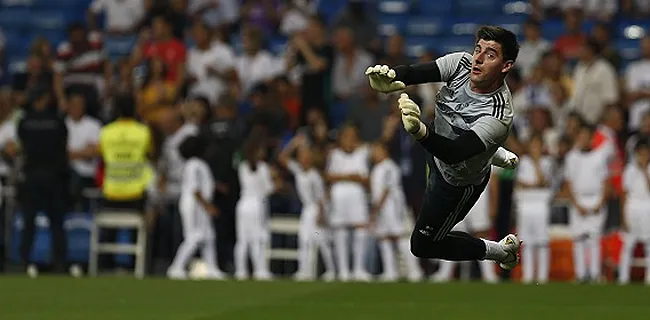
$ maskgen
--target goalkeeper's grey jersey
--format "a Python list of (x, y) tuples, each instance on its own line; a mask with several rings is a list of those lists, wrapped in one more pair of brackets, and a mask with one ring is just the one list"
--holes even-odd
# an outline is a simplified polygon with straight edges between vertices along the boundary
[(445, 55), (437, 59), (436, 62), (441, 74), (441, 78), (445, 85), (441, 88), (436, 97), (435, 119), (432, 126), (437, 134), (450, 139), (455, 139), (464, 132), (471, 130), (475, 132), (485, 145), (487, 149), (485, 152), (467, 160), (456, 164), (448, 164), (434, 157), (435, 162), (446, 181), (452, 185), (461, 186), (472, 184), (480, 184), (489, 172), (491, 164), (491, 158), (495, 152), (506, 140), (510, 132), (513, 116), (512, 97), (509, 89), (505, 83), (495, 92), (488, 94), (479, 94), (470, 90), (470, 76), (472, 61), (472, 55), (462, 52)]

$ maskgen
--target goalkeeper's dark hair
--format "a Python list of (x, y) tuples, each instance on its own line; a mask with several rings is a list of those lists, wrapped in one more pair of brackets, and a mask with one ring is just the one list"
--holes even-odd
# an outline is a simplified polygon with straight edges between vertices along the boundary
[(519, 46), (517, 38), (515, 34), (509, 30), (499, 26), (483, 26), (477, 30), (476, 35), (476, 43), (480, 40), (493, 41), (500, 44), (502, 48), (502, 53), (505, 61), (516, 61), (519, 51)]

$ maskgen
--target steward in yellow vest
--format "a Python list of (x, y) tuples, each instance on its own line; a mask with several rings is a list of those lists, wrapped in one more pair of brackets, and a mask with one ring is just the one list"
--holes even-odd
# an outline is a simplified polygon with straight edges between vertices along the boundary
[(149, 128), (145, 125), (136, 121), (135, 116), (134, 100), (131, 96), (117, 98), (114, 105), (118, 112), (118, 119), (103, 127), (100, 134), (99, 148), (104, 164), (104, 177), (102, 191), (105, 201), (104, 207), (143, 210), (147, 188), (153, 177), (153, 170), (148, 158), (153, 149), (152, 136)]

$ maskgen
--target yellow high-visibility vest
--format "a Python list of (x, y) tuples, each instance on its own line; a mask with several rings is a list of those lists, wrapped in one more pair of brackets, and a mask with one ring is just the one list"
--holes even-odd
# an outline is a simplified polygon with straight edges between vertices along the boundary
[(152, 142), (151, 132), (146, 125), (130, 120), (117, 120), (103, 127), (101, 131), (99, 145), (104, 163), (104, 177), (102, 189), (105, 198), (111, 200), (134, 200), (143, 197), (147, 187), (153, 177), (153, 171), (147, 158), (147, 154), (151, 148)]

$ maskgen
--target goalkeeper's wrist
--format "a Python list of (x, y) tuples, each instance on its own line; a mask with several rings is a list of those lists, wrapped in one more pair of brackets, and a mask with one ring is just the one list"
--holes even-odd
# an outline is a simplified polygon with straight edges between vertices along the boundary
[(419, 140), (425, 137), (427, 133), (427, 128), (425, 124), (421, 121), (417, 121), (419, 122), (419, 127), (415, 128), (414, 130), (410, 131), (411, 135), (412, 135), (418, 140)]

